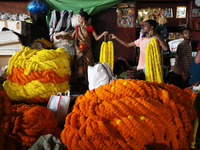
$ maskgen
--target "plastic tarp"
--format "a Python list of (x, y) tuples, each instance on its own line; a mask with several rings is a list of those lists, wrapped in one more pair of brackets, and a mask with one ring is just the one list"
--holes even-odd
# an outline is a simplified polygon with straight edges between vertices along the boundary
[(84, 11), (85, 11), (90, 15), (94, 15), (109, 8), (122, 2), (124, 0), (45, 0), (45, 2), (48, 6), (49, 7), (49, 11), (55, 10), (59, 11), (66, 10), (73, 10), (75, 15), (76, 14), (77, 14), (82, 7)]

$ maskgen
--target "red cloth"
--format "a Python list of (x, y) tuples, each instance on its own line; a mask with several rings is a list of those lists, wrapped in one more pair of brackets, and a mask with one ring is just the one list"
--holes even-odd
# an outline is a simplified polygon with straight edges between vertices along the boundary
[[(93, 26), (91, 25), (87, 27), (86, 30), (88, 32), (89, 38), (91, 35), (95, 30)], [(78, 24), (75, 28), (76, 31), (78, 27)]]
[(196, 49), (200, 51), (200, 43), (199, 41), (197, 48)]

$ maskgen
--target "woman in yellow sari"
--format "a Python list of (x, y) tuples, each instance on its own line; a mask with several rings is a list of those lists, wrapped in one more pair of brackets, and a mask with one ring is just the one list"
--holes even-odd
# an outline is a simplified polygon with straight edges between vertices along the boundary
[(78, 82), (78, 78), (79, 79), (86, 85), (88, 84), (87, 79), (87, 69), (88, 65), (91, 66), (95, 65), (94, 64), (94, 61), (92, 52), (91, 47), (91, 36), (93, 36), (96, 41), (100, 40), (102, 37), (107, 35), (109, 33), (106, 31), (99, 35), (97, 35), (93, 26), (88, 24), (89, 17), (88, 13), (83, 11), (83, 9), (81, 9), (79, 13), (78, 20), (80, 23), (80, 25), (77, 25), (74, 32), (72, 34), (72, 38), (75, 38), (76, 57), (75, 62), (75, 69), (71, 77), (74, 78), (73, 76), (77, 76), (75, 77)]

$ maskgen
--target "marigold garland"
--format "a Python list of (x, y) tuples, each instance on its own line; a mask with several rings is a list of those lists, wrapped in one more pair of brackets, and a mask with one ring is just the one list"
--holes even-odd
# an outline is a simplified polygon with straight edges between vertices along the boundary
[[(0, 86), (0, 122), (1, 124), (5, 122), (8, 118), (9, 113), (10, 113), (9, 109), (11, 104), (10, 105), (10, 100), (5, 91), (6, 90), (3, 90)], [(3, 149), (4, 146), (6, 141), (3, 133), (3, 130), (0, 126), (0, 134), (1, 132), (0, 137), (0, 149)]]
[[(199, 122), (200, 114), (199, 109), (200, 95), (200, 86), (195, 97), (193, 101), (193, 104), (197, 112), (197, 117), (195, 121), (194, 122), (194, 135), (193, 133), (194, 140), (191, 145), (192, 150), (193, 149), (197, 148), (195, 147), (196, 145), (196, 139), (197, 133), (199, 126)], [(194, 95), (191, 89), (187, 88), (185, 89), (183, 89), (189, 93), (189, 94)]]
[(107, 62), (110, 66), (113, 71), (114, 67), (114, 48), (113, 43), (112, 41), (108, 41), (108, 42), (103, 41), (103, 42), (100, 49), (100, 56), (99, 61), (100, 63), (104, 63)]
[(11, 111), (11, 115), (9, 119), (5, 124), (1, 124), (0, 126), (4, 128), (4, 132), (8, 133), (10, 137), (16, 138), (20, 138), (20, 141), (21, 139), (23, 145), (28, 147), (32, 145), (41, 135), (50, 134), (52, 134), (58, 138), (61, 130), (57, 127), (57, 123), (56, 119), (52, 113), (51, 113), (47, 107), (42, 106), (38, 105), (33, 105), (19, 104), (17, 105), (12, 105), (10, 109)]
[(28, 47), (23, 46), (21, 50), (17, 52), (13, 55), (9, 61), (7, 72), (7, 80), (2, 84), (7, 93), (10, 98), (14, 100), (23, 101), (30, 103), (46, 102), (51, 94), (57, 94), (57, 92), (65, 92), (66, 90), (70, 90), (69, 82), (71, 74), (71, 70), (70, 66), (71, 58), (68, 52), (66, 52), (64, 48), (59, 48), (55, 50), (51, 49), (32, 49)]
[[(8, 134), (3, 131), (3, 127), (1, 126), (0, 127), (0, 149), (2, 150), (6, 149), (13, 150), (24, 150), (26, 149), (22, 146), (21, 141), (18, 137), (16, 138), (13, 137), (8, 135)], [(10, 117), (10, 106), (11, 108), (10, 98), (7, 96), (6, 91), (0, 88), (0, 109), (1, 107), (0, 112), (0, 123), (1, 125), (4, 124)]]
[(9, 109), (11, 105), (10, 100), (10, 99), (7, 95), (5, 90), (3, 90), (0, 86), (0, 121), (1, 123), (5, 122), (8, 118), (8, 114), (10, 113)]
[(126, 149), (148, 149), (149, 147), (154, 148), (161, 149), (164, 147), (167, 149), (172, 149), (176, 150), (181, 149), (185, 150), (189, 149), (190, 145), (193, 141), (193, 127), (191, 122), (195, 120), (196, 116), (196, 112), (192, 104), (192, 96), (183, 90), (175, 86), (162, 83), (142, 81), (143, 80), (125, 79), (121, 79), (115, 80), (112, 83), (103, 85), (98, 88), (91, 91), (88, 90), (85, 94), (78, 97), (71, 113), (66, 118), (65, 127), (61, 133), (61, 139), (68, 149)]
[(160, 47), (158, 42), (155, 38), (151, 38), (150, 42), (147, 46), (145, 57), (146, 57), (145, 68), (145, 75), (146, 81), (155, 81), (159, 83), (162, 83), (163, 81), (162, 71), (161, 62)]
[(19, 85), (23, 85), (27, 83), (32, 81), (33, 80), (37, 80), (43, 83), (49, 83), (60, 84), (64, 82), (64, 81), (68, 81), (70, 80), (70, 76), (69, 75), (65, 75), (64, 77), (59, 76), (55, 73), (56, 72), (52, 70), (38, 71), (34, 71), (36, 70), (31, 71), (29, 75), (25, 76), (27, 75), (24, 74), (25, 68), (17, 68), (13, 67), (13, 74), (8, 74), (7, 79), (8, 80), (9, 80), (18, 84)]
[(44, 102), (48, 100), (47, 98), (52, 94), (56, 95), (59, 91), (63, 93), (67, 90), (65, 89), (70, 89), (70, 86), (68, 81), (66, 81), (60, 84), (48, 83), (42, 83), (36, 80), (34, 80), (24, 85), (21, 85), (21, 86), (16, 83), (15, 83), (8, 80), (7, 81), (3, 83), (4, 88), (6, 91), (9, 97), (14, 100), (23, 101), (30, 103), (35, 103), (40, 102), (40, 103)]

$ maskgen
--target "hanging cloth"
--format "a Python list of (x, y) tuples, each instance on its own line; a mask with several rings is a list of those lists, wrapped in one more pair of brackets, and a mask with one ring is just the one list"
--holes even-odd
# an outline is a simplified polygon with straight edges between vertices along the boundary
[(68, 32), (72, 32), (71, 21), (71, 19), (73, 15), (73, 11), (71, 10), (64, 10), (59, 13), (58, 11), (54, 10), (53, 10), (51, 14), (51, 19), (49, 24), (50, 30), (49, 35), (51, 35), (54, 31), (57, 32), (63, 31)]

